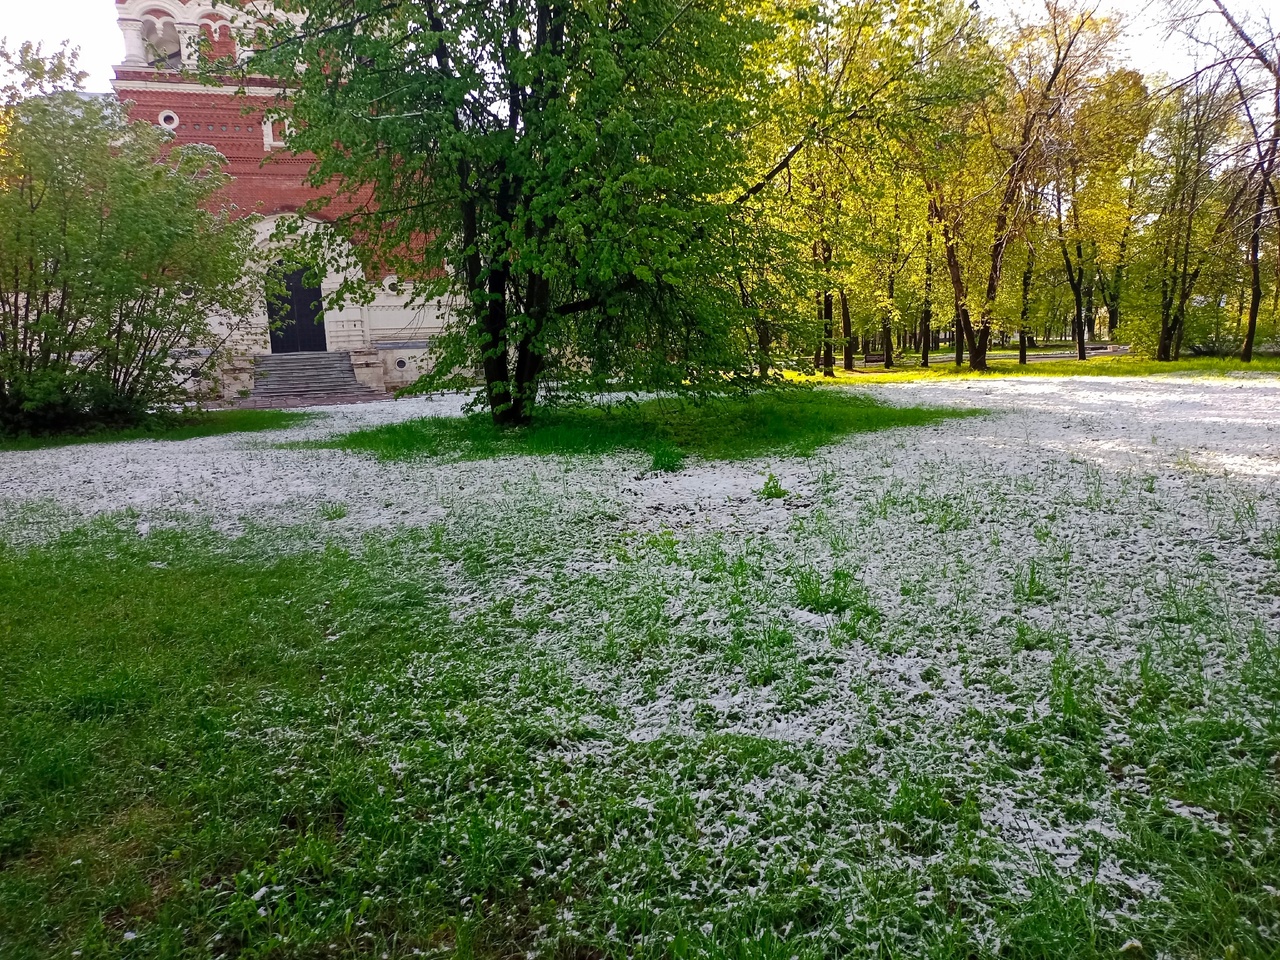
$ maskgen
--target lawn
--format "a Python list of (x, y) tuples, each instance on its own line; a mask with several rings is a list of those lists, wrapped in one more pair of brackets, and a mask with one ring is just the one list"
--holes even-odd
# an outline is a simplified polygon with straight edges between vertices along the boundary
[[(9, 957), (735, 957), (1274, 957), (1280, 945), (1280, 769), (1280, 520), (1274, 486), (1206, 467), (1208, 451), (1187, 452), (1188, 418), (1115, 435), (1153, 449), (1147, 466), (1108, 466), (1092, 435), (1057, 453), (1072, 412), (1026, 412), (1016, 398), (987, 418), (928, 419), (874, 434), (783, 432), (745, 458), (713, 445), (700, 408), (665, 422), (690, 461), (679, 472), (653, 472), (650, 448), (607, 426), (597, 454), (583, 451), (578, 430), (488, 459), (427, 420), (441, 446), (393, 451), (234, 446), (188, 453), (193, 472), (208, 458), (245, 472), (264, 461), (297, 478), (338, 461), (322, 492), (332, 508), (289, 514), (235, 504), (181, 514), (167, 498), (0, 551), (0, 952)], [(1215, 423), (1245, 450), (1272, 395), (1208, 389)], [(403, 523), (390, 492), (439, 499), (435, 520)], [(67, 474), (115, 468), (70, 448), (59, 461)], [(360, 498), (383, 475), (373, 516)], [(1114, 392), (1094, 433), (1116, 422)]]
[[(1168, 375), (1218, 377), (1265, 375), (1274, 376), (1280, 373), (1280, 357), (1257, 358), (1248, 365), (1235, 359), (1195, 358), (1163, 363), (1136, 355), (1094, 356), (1082, 361), (1072, 359), (1039, 361), (1019, 364), (1016, 357), (993, 352), (987, 372), (976, 372), (969, 369), (967, 357), (964, 366), (956, 368), (953, 354), (933, 352), (929, 368), (920, 368), (918, 357), (908, 357), (891, 369), (875, 366), (846, 371), (837, 364), (836, 380), (846, 385), (851, 381), (859, 385), (878, 383), (1012, 376), (1069, 377), (1082, 376), (1133, 377), (1164, 376)], [(814, 376), (793, 377), (799, 382), (832, 383), (820, 373)]]
[(541, 410), (531, 427), (500, 431), (484, 413), (465, 417), (439, 416), (373, 427), (317, 442), (310, 445), (365, 453), (390, 461), (430, 457), (451, 460), (480, 460), (507, 455), (563, 456), (598, 455), (625, 450), (648, 452), (655, 470), (678, 470), (689, 453), (710, 460), (740, 460), (780, 452), (803, 457), (848, 434), (922, 425), (979, 412), (888, 405), (865, 395), (793, 389), (753, 395), (697, 401), (675, 398), (617, 402), (610, 406), (578, 405)]
[(0, 452), (45, 449), (73, 444), (118, 442), (138, 440), (175, 441), (233, 433), (278, 430), (305, 422), (312, 415), (305, 412), (255, 409), (229, 409), (231, 410), (200, 411), (173, 418), (163, 418), (150, 425), (112, 430), (104, 430), (68, 435), (0, 437)]

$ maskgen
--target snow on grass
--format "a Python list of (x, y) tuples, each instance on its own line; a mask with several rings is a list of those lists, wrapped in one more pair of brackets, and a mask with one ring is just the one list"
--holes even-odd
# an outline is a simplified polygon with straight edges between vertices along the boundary
[[(1279, 385), (1274, 381), (1036, 379), (888, 385), (873, 392), (892, 403), (979, 406), (988, 417), (854, 436), (805, 459), (779, 457), (651, 474), (641, 456), (386, 465), (339, 451), (280, 449), (236, 437), (0, 456), (11, 538), (30, 539), (33, 526), (131, 508), (139, 525), (197, 516), (224, 530), (292, 524), (314, 540), (356, 543), (372, 529), (395, 545), (399, 527), (420, 528), (335, 636), (431, 585), (447, 609), (404, 607), (403, 626), (433, 638), (427, 650), (335, 680), (321, 699), (269, 694), (240, 716), (236, 737), (267, 755), (284, 803), (311, 804), (330, 792), (333, 769), (356, 767), (368, 817), (347, 813), (347, 834), (377, 847), (376, 865), (355, 863), (371, 902), (431, 903), (433, 923), (460, 916), (493, 941), (552, 956), (582, 948), (727, 953), (745, 937), (768, 955), (998, 953), (1002, 946), (1057, 956), (1090, 940), (1103, 956), (1135, 938), (1180, 957), (1232, 913), (1219, 940), (1246, 957), (1280, 950), (1279, 864), (1274, 824), (1280, 649)], [(335, 409), (327, 421), (288, 431), (289, 441), (449, 409), (450, 400)], [(234, 920), (265, 938), (272, 929), (254, 895), (255, 908)], [(245, 875), (222, 891), (233, 898), (267, 889), (266, 878)], [(789, 495), (761, 496), (770, 474)]]

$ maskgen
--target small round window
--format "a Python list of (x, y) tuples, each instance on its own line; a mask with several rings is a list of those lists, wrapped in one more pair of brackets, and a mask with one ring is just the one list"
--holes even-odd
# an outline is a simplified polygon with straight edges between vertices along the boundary
[(158, 119), (159, 125), (169, 130), (174, 130), (178, 127), (179, 119), (176, 113), (170, 110), (166, 110), (161, 112)]
[(399, 369), (404, 369), (407, 367), (407, 363), (404, 358), (400, 358), (396, 360), (396, 367)]

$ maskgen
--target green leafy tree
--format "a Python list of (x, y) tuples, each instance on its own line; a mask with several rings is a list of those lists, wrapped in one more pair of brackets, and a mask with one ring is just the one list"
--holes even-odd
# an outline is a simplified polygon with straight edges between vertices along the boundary
[(558, 379), (603, 383), (616, 376), (657, 388), (722, 384), (752, 374), (758, 342), (735, 280), (750, 266), (739, 261), (741, 218), (735, 195), (749, 176), (748, 129), (764, 120), (776, 77), (760, 54), (777, 31), (777, 11), (716, 0), (697, 4), (657, 0), (620, 4), (563, 4), (537, 0), (427, 0), (300, 0), (274, 21), (247, 69), (279, 76), (291, 90), (292, 147), (316, 155), (311, 180), (335, 189), (334, 235), (354, 240), (367, 264), (394, 271), (424, 297), (450, 291), (456, 298), (455, 321), (442, 339), (425, 386), (447, 386), (480, 367), (488, 406), (497, 424), (527, 423), (541, 386)]
[(218, 190), (226, 183), (221, 157), (208, 147), (167, 148), (167, 135), (150, 124), (128, 123), (124, 105), (111, 98), (84, 96), (73, 58), (61, 52), (46, 58), (29, 43), (12, 52), (0, 47), (0, 364), (0, 431), (44, 431), (133, 422), (197, 394), (213, 375), (226, 341), (255, 309), (244, 275), (253, 259), (252, 224), (209, 211)]
[[(882, 338), (886, 362), (892, 363), (892, 333), (902, 325), (899, 293), (918, 240), (917, 220), (924, 204), (918, 178), (903, 186), (902, 143), (928, 137), (945, 138), (951, 115), (980, 98), (986, 88), (988, 64), (967, 54), (978, 20), (966, 4), (945, 0), (901, 2), (856, 0), (794, 12), (771, 58), (783, 80), (770, 122), (752, 130), (763, 174), (740, 200), (763, 205), (796, 243), (798, 264), (807, 264), (807, 283), (800, 285), (796, 313), (809, 321), (792, 327), (792, 352), (805, 352), (825, 374), (834, 375), (836, 346), (843, 347), (844, 367), (852, 368), (855, 343), (865, 333)], [(839, 329), (834, 309), (840, 303)]]
[[(1240, 127), (1227, 74), (1221, 69), (1202, 71), (1171, 92), (1157, 115), (1150, 151), (1151, 176), (1147, 204), (1155, 214), (1142, 236), (1141, 269), (1143, 283), (1136, 312), (1144, 323), (1130, 333), (1135, 346), (1163, 361), (1179, 359), (1190, 327), (1197, 325), (1197, 309), (1206, 306), (1205, 298), (1221, 273), (1234, 270), (1239, 252), (1236, 230), (1248, 185), (1235, 162), (1240, 150)], [(1221, 308), (1220, 299), (1214, 298), (1213, 310)]]
[(1074, 301), (1073, 331), (1079, 358), (1084, 360), (1086, 341), (1095, 338), (1096, 307), (1099, 299), (1106, 306), (1111, 334), (1118, 330), (1130, 238), (1137, 215), (1137, 159), (1150, 127), (1149, 95), (1139, 73), (1121, 69), (1089, 79), (1085, 93), (1068, 104), (1056, 116), (1046, 141), (1047, 168), (1057, 244)]
[[(1093, 10), (1054, 0), (1046, 0), (1041, 22), (1020, 25), (995, 56), (1004, 66), (1003, 79), (975, 108), (956, 114), (955, 121), (963, 135), (950, 135), (917, 150), (918, 162), (929, 187), (932, 217), (940, 226), (948, 275), (952, 285), (957, 318), (974, 369), (985, 369), (988, 348), (1000, 322), (997, 307), (1001, 294), (1006, 254), (1034, 217), (1037, 184), (1043, 180), (1046, 147), (1053, 123), (1068, 106), (1081, 100), (1104, 65), (1107, 48), (1114, 35), (1114, 27), (1096, 16)], [(990, 48), (975, 40), (964, 55), (976, 59), (979, 51)]]
[(1264, 248), (1269, 226), (1280, 224), (1280, 198), (1275, 185), (1280, 176), (1280, 34), (1266, 15), (1249, 15), (1246, 9), (1227, 4), (1224, 0), (1184, 0), (1173, 4), (1190, 37), (1211, 50), (1217, 66), (1228, 71), (1235, 110), (1243, 132), (1240, 158), (1247, 184), (1242, 218), (1249, 287), (1247, 302), (1241, 297), (1240, 310), (1248, 313), (1241, 339), (1240, 356), (1245, 363), (1252, 361), (1264, 297)]

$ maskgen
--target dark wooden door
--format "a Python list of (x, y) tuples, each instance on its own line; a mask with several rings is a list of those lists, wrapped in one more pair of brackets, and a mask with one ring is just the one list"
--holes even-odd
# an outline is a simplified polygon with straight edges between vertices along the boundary
[(278, 274), (278, 281), (283, 289), (267, 297), (267, 311), (270, 324), (271, 352), (278, 353), (321, 351), (327, 350), (321, 304), (322, 296), (320, 288), (305, 284), (306, 269), (297, 269)]

